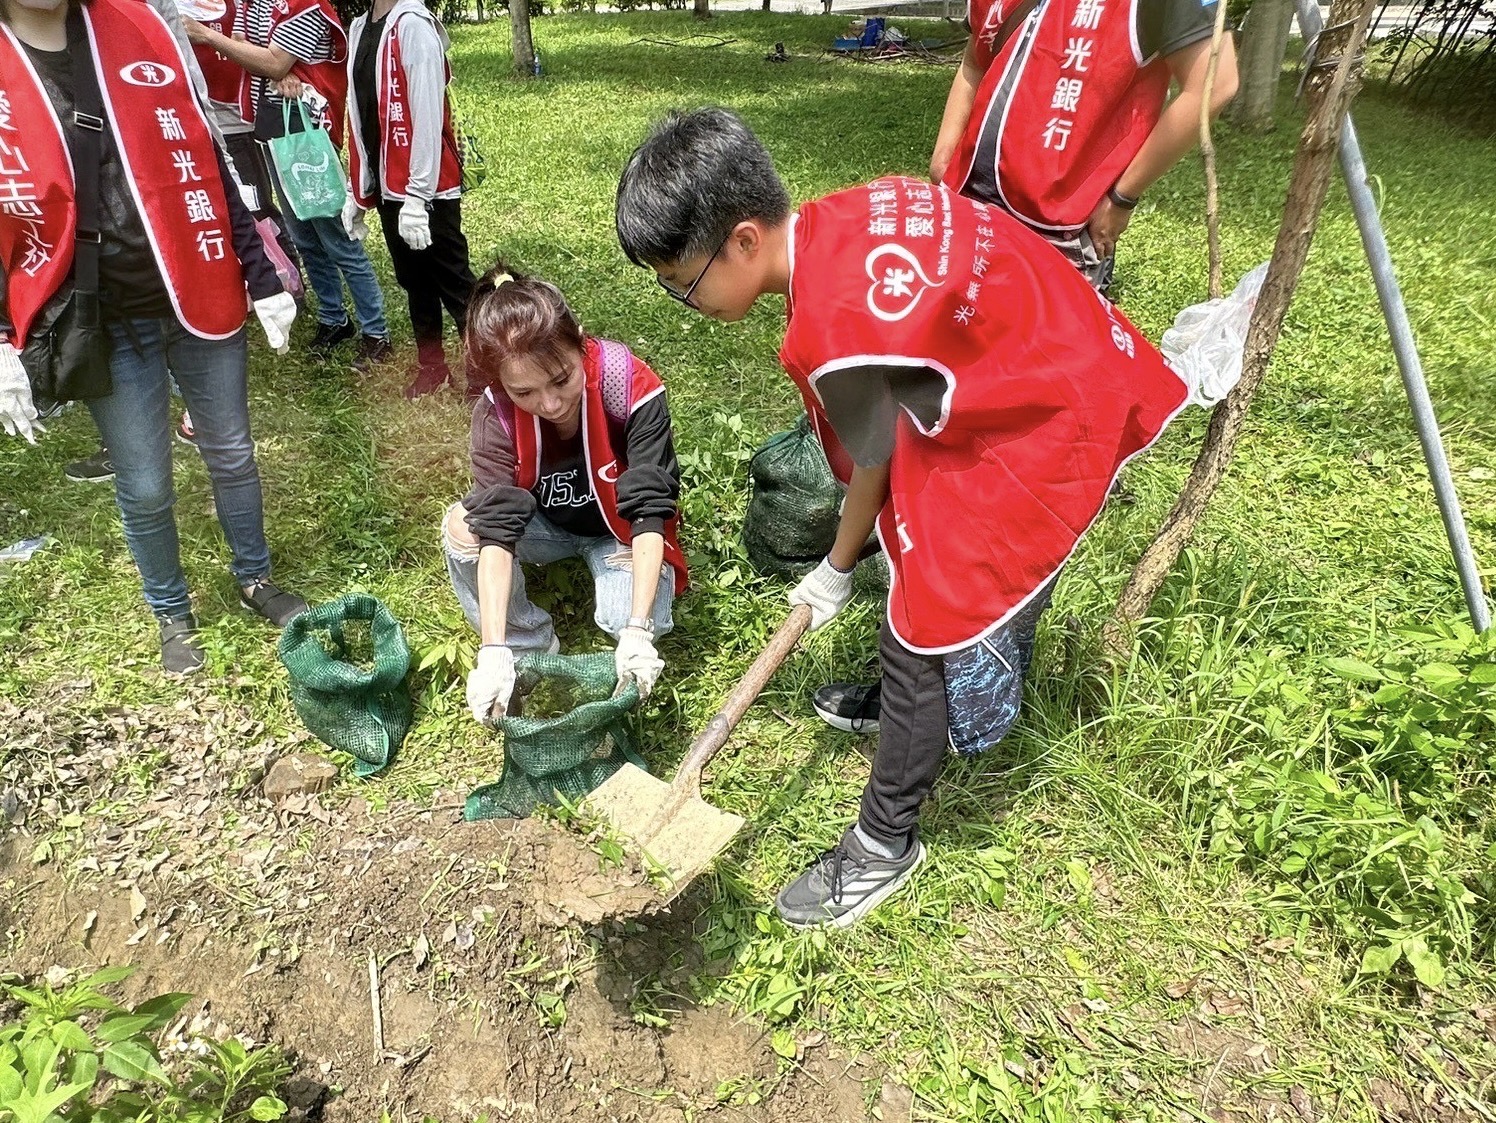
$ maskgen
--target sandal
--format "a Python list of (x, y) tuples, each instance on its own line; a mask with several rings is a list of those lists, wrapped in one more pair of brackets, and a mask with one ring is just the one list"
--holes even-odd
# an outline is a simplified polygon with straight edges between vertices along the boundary
[(282, 590), (268, 580), (261, 580), (240, 591), (241, 602), (246, 609), (263, 617), (282, 628), (292, 619), (307, 609), (308, 605), (301, 597)]

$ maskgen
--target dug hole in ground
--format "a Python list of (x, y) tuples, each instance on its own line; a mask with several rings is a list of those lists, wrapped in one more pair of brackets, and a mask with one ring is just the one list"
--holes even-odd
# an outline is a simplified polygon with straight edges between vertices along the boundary
[[(247, 716), (197, 688), (175, 705), (89, 714), (84, 682), (20, 709), (0, 701), (0, 720), (12, 750), (0, 769), (0, 925), (4, 970), (32, 978), (56, 967), (138, 966), (123, 988), (129, 1002), (168, 991), (190, 991), (200, 1023), (283, 1049), (294, 1063), (303, 1103), (292, 1115), (353, 1123), (430, 1116), (445, 1123), (476, 1119), (683, 1120), (715, 1108), (745, 1120), (818, 1121), (908, 1118), (909, 1096), (862, 1059), (842, 1055), (820, 1035), (787, 1044), (721, 1007), (695, 1005), (688, 981), (705, 969), (691, 925), (697, 909), (689, 893), (667, 913), (637, 868), (606, 865), (584, 837), (541, 819), (461, 823), (459, 797), (439, 792), (431, 807), (324, 802), (312, 789), (333, 779), (313, 766), (274, 803), (266, 797), (266, 773), (276, 760), (316, 746), (278, 744)], [(377, 975), (384, 1050), (377, 1048), (370, 959)]]

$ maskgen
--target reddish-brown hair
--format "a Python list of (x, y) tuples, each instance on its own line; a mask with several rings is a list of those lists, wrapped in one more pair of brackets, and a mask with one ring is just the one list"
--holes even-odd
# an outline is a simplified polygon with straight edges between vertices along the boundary
[(525, 274), (503, 262), (498, 262), (478, 281), (470, 300), (464, 337), (470, 375), (501, 391), (500, 374), (503, 362), (527, 356), (547, 367), (567, 361), (583, 349), (585, 335), (559, 289), (553, 284)]

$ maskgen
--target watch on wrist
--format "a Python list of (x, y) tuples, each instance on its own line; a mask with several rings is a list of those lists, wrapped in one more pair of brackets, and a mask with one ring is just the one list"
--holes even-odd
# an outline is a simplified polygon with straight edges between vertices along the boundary
[(655, 632), (655, 625), (653, 619), (649, 617), (631, 617), (627, 619), (626, 627), (644, 631), (653, 636)]
[(1107, 198), (1117, 207), (1128, 210), (1134, 209), (1139, 203), (1140, 199), (1127, 196), (1120, 192), (1117, 187), (1114, 185), (1108, 189)]

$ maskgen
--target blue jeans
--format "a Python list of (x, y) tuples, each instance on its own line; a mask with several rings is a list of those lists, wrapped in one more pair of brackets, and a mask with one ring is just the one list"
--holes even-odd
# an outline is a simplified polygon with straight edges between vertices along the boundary
[[(633, 578), (631, 549), (612, 537), (585, 538), (570, 534), (536, 513), (515, 548), (515, 562), (545, 565), (571, 557), (582, 557), (594, 579), (596, 602), (594, 617), (596, 625), (615, 639), (626, 625), (632, 611)], [(512, 571), (511, 596), (507, 614), (506, 643), (517, 655), (547, 651), (556, 636), (551, 616), (529, 599), (522, 565), (515, 564)], [(480, 631), (477, 572), (479, 548), (475, 542), (458, 542), (444, 529), (444, 550), (452, 586), (473, 630)], [(673, 628), (674, 571), (663, 565), (651, 612), (657, 638)], [(462, 511), (460, 503), (448, 511), (448, 518)]]
[(87, 403), (115, 468), (115, 488), (126, 541), (141, 575), (146, 602), (158, 617), (181, 617), (190, 611), (189, 591), (182, 567), (174, 508), (170, 401), (173, 376), (193, 418), (199, 450), (211, 478), (217, 515), (232, 554), (232, 573), (242, 587), (270, 576), (270, 558), (264, 532), (261, 485), (251, 437), (247, 393), (247, 344), (244, 330), (225, 340), (207, 341), (191, 334), (174, 319), (139, 319), (109, 324), (113, 348), (110, 363), (113, 385), (111, 395)]
[(300, 255), (306, 276), (318, 302), (317, 316), (320, 324), (333, 326), (348, 320), (343, 298), (343, 284), (345, 280), (352, 299), (356, 319), (363, 335), (387, 339), (389, 331), (385, 316), (383, 294), (362, 242), (349, 238), (338, 216), (299, 220), (282, 194), (282, 215), (288, 232)]

